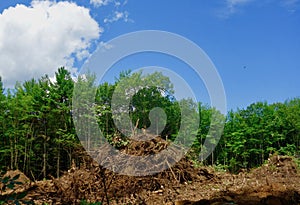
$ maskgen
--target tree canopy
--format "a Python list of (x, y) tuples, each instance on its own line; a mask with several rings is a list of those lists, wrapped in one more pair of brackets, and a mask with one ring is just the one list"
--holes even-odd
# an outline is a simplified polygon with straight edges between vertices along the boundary
[[(282, 102), (270, 104), (266, 102), (256, 102), (245, 108), (234, 111), (229, 111), (225, 117), (219, 111), (200, 102), (196, 103), (188, 99), (177, 100), (173, 97), (174, 91), (169, 78), (158, 72), (145, 75), (141, 73), (121, 72), (119, 76), (114, 83), (105, 82), (95, 87), (95, 103), (81, 109), (92, 109), (95, 114), (98, 125), (107, 141), (117, 148), (125, 146), (128, 139), (127, 134), (134, 134), (135, 129), (151, 128), (153, 133), (158, 135), (167, 140), (173, 140), (177, 137), (182, 121), (187, 122), (183, 124), (189, 129), (188, 125), (194, 123), (193, 118), (182, 116), (181, 109), (186, 109), (192, 116), (199, 117), (198, 127), (195, 133), (196, 137), (188, 157), (197, 160), (202, 160), (200, 151), (210, 148), (203, 145), (204, 141), (208, 140), (210, 146), (217, 145), (208, 159), (203, 159), (205, 164), (220, 165), (231, 171), (237, 171), (242, 168), (251, 168), (261, 165), (273, 153), (296, 156), (300, 156), (300, 98), (295, 98)], [(72, 101), (74, 86), (78, 83), (88, 86), (95, 86), (95, 76), (91, 75), (84, 78), (79, 78), (74, 81), (69, 71), (64, 68), (58, 68), (54, 82), (46, 75), (38, 79), (31, 79), (21, 84), (17, 83), (14, 89), (5, 89), (0, 77), (0, 170), (19, 169), (34, 179), (48, 178), (50, 176), (59, 176), (61, 172), (69, 169), (73, 161), (79, 165), (82, 161), (82, 146), (78, 139), (72, 116)], [(210, 127), (218, 128), (218, 123), (211, 123), (211, 117), (214, 113), (220, 121), (226, 117), (224, 131), (218, 145), (214, 138), (215, 132), (209, 132)], [(122, 121), (125, 114), (129, 117), (128, 133), (118, 129), (117, 125), (118, 119), (113, 118), (118, 115)], [(89, 94), (83, 91), (75, 94), (83, 99)], [(190, 136), (185, 136), (186, 141)]]

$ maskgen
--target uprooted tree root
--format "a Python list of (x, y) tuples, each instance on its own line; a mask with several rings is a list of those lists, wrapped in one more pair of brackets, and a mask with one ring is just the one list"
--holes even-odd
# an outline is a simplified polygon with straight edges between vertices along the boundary
[[(225, 202), (229, 204), (262, 205), (293, 205), (300, 204), (300, 177), (296, 166), (291, 157), (279, 156), (274, 156), (270, 158), (268, 163), (260, 167), (249, 172), (241, 172), (235, 175), (228, 173), (215, 172), (211, 167), (194, 167), (192, 162), (185, 158), (182, 159), (173, 166), (162, 172), (153, 175), (136, 177), (121, 175), (115, 173), (98, 165), (92, 158), (86, 157), (85, 164), (79, 168), (74, 166), (60, 178), (49, 180), (29, 183), (32, 189), (28, 189), (27, 199), (32, 200), (37, 204), (79, 204), (83, 200), (90, 202), (103, 202), (103, 204), (173, 204), (177, 205), (194, 204), (224, 204)], [(159, 138), (155, 138), (147, 142), (132, 141), (129, 145), (120, 151), (132, 155), (142, 156), (153, 153), (157, 153), (169, 146), (167, 142)], [(122, 162), (125, 167), (132, 162)]]

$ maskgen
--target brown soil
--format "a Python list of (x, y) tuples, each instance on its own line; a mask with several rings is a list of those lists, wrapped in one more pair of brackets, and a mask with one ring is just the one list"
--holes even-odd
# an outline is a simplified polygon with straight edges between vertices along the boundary
[[(32, 200), (37, 204), (80, 204), (80, 201), (84, 199), (90, 202), (96, 202), (103, 201), (103, 204), (169, 204), (167, 205), (208, 204), (219, 205), (223, 204), (260, 205), (300, 205), (300, 176), (296, 165), (291, 157), (279, 156), (272, 156), (266, 165), (248, 172), (241, 172), (236, 175), (224, 172), (217, 172), (209, 167), (196, 167), (186, 158), (182, 159), (174, 166), (161, 173), (149, 176), (144, 176), (138, 177), (119, 175), (103, 168), (89, 158), (86, 159), (86, 165), (79, 168), (74, 166), (59, 179), (55, 179), (30, 183), (31, 189), (28, 189), (27, 199)], [(159, 138), (155, 138), (147, 142), (133, 141), (125, 148), (120, 151), (133, 155), (145, 155), (159, 152), (168, 146), (167, 142)], [(132, 162), (124, 162), (125, 167)]]

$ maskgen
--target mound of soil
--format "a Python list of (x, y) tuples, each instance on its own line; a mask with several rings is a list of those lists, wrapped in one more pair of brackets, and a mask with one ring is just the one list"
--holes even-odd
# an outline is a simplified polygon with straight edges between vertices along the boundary
[[(174, 166), (170, 166), (164, 171), (153, 175), (137, 177), (117, 174), (101, 166), (91, 158), (86, 155), (86, 163), (79, 168), (74, 166), (60, 178), (32, 183), (32, 188), (27, 195), (27, 199), (33, 201), (37, 204), (80, 204), (81, 199), (90, 202), (103, 202), (103, 204), (166, 204), (170, 205), (203, 204), (211, 204), (216, 205), (227, 204), (256, 205), (295, 205), (300, 204), (300, 177), (295, 164), (291, 157), (279, 156), (274, 156), (269, 159), (268, 164), (248, 172), (242, 172), (236, 175), (224, 172), (217, 172), (209, 167), (196, 167), (186, 158), (179, 160)], [(121, 153), (137, 156), (145, 156), (160, 152), (168, 148), (169, 143), (157, 137), (146, 142), (136, 141), (131, 141), (127, 146), (120, 150)], [(101, 150), (101, 155), (95, 151), (96, 156), (103, 160), (110, 160), (109, 155), (105, 155)], [(131, 160), (122, 162), (124, 167), (132, 165)], [(124, 159), (122, 155), (117, 159), (120, 163)], [(176, 160), (176, 156), (165, 161)], [(170, 151), (183, 151), (176, 148)], [(109, 146), (103, 148), (109, 151)], [(164, 161), (157, 161), (161, 163)]]
[[(18, 170), (10, 170), (12, 171), (7, 171), (2, 177), (1, 175), (0, 188), (0, 204), (7, 200), (11, 200), (11, 199), (19, 196), (23, 193), (35, 187), (33, 186), (32, 185), (30, 180), (25, 174)], [(7, 204), (11, 204), (9, 203), (13, 201), (8, 201)]]
[(165, 140), (164, 140), (158, 136), (156, 136), (154, 137), (148, 134), (146, 135), (141, 135), (137, 137), (140, 139), (144, 139), (151, 138), (151, 140), (145, 141), (130, 140), (128, 145), (121, 149), (121, 152), (125, 153), (129, 155), (138, 156), (146, 156), (148, 155), (160, 153), (160, 152), (168, 147), (170, 143)]
[[(21, 187), (28, 186), (31, 182), (31, 180), (23, 173), (19, 170), (9, 170), (11, 171), (7, 171), (1, 178), (3, 178), (10, 177), (8, 178), (12, 179), (18, 175), (17, 179), (13, 181), (15, 182), (19, 182), (14, 184), (14, 188), (17, 189)], [(3, 193), (0, 194), (5, 195), (7, 193), (11, 193), (9, 192), (13, 191), (8, 188), (6, 188)], [(0, 189), (1, 191), (4, 185), (0, 181)]]
[(13, 178), (18, 175), (20, 176), (14, 181), (19, 182), (23, 184), (27, 184), (30, 183), (31, 180), (22, 172), (19, 170), (9, 170), (11, 171), (7, 171), (2, 177), (2, 178), (7, 177)]
[[(105, 167), (117, 173), (126, 175), (143, 176), (153, 175), (154, 174), (170, 168), (173, 165), (181, 159), (181, 156), (184, 156), (185, 150), (179, 146), (174, 145), (170, 146), (168, 142), (164, 140), (157, 136), (152, 136), (151, 140), (145, 141), (141, 141), (131, 140), (128, 145), (124, 147), (119, 150), (114, 149), (111, 145), (107, 143), (101, 147), (101, 150), (94, 152), (92, 155), (94, 159), (99, 162)], [(139, 136), (142, 137), (147, 138), (144, 136)]]
[(291, 157), (275, 155), (268, 159), (268, 163), (249, 172), (242, 172), (237, 175), (233, 175), (223, 176), (222, 181), (227, 186), (223, 186), (221, 192), (215, 194), (214, 198), (223, 197), (228, 195), (235, 204), (262, 205), (282, 205), (289, 204), (294, 205), (300, 204), (300, 176), (297, 170), (297, 166)]

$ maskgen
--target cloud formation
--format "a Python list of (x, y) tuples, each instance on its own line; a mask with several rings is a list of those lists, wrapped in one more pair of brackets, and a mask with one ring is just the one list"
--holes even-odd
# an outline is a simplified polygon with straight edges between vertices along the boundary
[(124, 6), (128, 3), (128, 0), (123, 0), (123, 3), (122, 0), (90, 0), (90, 5), (91, 3), (94, 7), (98, 7), (105, 6), (111, 3), (115, 3), (114, 4), (115, 7)]
[(276, 4), (284, 8), (289, 12), (293, 13), (297, 11), (300, 6), (300, 0), (260, 0), (262, 1), (254, 0), (224, 0), (225, 4), (225, 6), (221, 11), (219, 16), (221, 17), (225, 17), (226, 18), (238, 12), (242, 9), (242, 7), (246, 6), (250, 4), (257, 3), (259, 2), (261, 4)]
[(282, 0), (282, 2), (281, 2), (283, 7), (285, 7), (288, 11), (292, 13), (296, 12), (296, 11), (300, 5), (300, 1), (298, 0)]
[(37, 78), (47, 73), (51, 76), (60, 66), (65, 66), (72, 69), (75, 60), (81, 60), (89, 55), (89, 48), (92, 42), (100, 37), (102, 29), (94, 19), (90, 15), (88, 9), (79, 6), (74, 3), (62, 1), (61, 2), (39, 1), (33, 1), (30, 6), (19, 4), (14, 7), (10, 7), (4, 10), (0, 16), (0, 75), (4, 81), (5, 87), (12, 87), (16, 81), (21, 81), (28, 80), (34, 77)]
[(128, 22), (133, 20), (129, 19), (129, 13), (126, 11), (121, 12), (119, 11), (115, 11), (112, 16), (110, 16), (104, 19), (104, 23), (112, 23), (117, 21), (122, 20), (125, 22)]
[(233, 14), (237, 12), (239, 7), (243, 6), (255, 0), (226, 0), (226, 10), (224, 14), (228, 16), (229, 15)]
[(114, 1), (112, 0), (90, 0), (90, 4), (91, 4), (95, 7), (99, 7), (108, 5), (110, 3)]
[(105, 17), (103, 21), (106, 25), (107, 24), (115, 22), (122, 20), (125, 22), (132, 22), (133, 20), (129, 18), (129, 12), (125, 10), (123, 10), (123, 8), (128, 2), (128, 0), (90, 0), (90, 4), (91, 4), (96, 8), (103, 6), (112, 5), (112, 10), (111, 14)]

